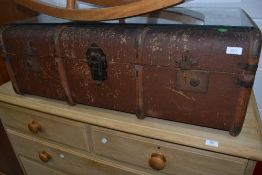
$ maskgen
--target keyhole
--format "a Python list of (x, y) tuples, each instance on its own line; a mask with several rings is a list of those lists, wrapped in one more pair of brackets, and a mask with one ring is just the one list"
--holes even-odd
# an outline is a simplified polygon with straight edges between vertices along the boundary
[(195, 78), (192, 78), (190, 81), (190, 85), (194, 87), (196, 87), (200, 84), (200, 80)]

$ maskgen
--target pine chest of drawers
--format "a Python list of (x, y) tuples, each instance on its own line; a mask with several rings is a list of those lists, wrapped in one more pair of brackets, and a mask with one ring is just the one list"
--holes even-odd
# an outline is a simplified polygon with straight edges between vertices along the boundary
[(251, 98), (243, 130), (238, 137), (232, 137), (227, 132), (157, 119), (149, 118), (142, 120), (137, 119), (134, 115), (107, 110), (80, 105), (74, 106), (69, 106), (64, 102), (31, 96), (20, 96), (15, 94), (12, 89), (10, 83), (8, 83), (0, 87), (0, 116), (18, 159), (26, 175), (142, 175), (161, 174), (176, 175), (251, 175), (257, 160), (262, 160), (262, 140), (260, 126), (254, 97)]

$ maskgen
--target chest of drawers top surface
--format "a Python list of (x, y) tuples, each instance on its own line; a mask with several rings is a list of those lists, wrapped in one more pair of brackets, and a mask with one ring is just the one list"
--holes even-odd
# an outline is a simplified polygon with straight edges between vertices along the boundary
[[(178, 144), (192, 147), (216, 152), (254, 160), (262, 160), (262, 142), (261, 127), (254, 96), (251, 98), (248, 109), (247, 114), (242, 131), (238, 137), (233, 137), (228, 134), (228, 132), (219, 130), (196, 126), (180, 123), (167, 121), (153, 118), (147, 118), (143, 120), (137, 119), (135, 115), (108, 110), (82, 105), (70, 106), (64, 102), (50, 99), (26, 95), (22, 96), (15, 94), (10, 83), (0, 86), (0, 106), (10, 104), (50, 114), (80, 122), (86, 123), (125, 132), (150, 138)], [(208, 140), (217, 142), (218, 146), (210, 146), (206, 143)]]

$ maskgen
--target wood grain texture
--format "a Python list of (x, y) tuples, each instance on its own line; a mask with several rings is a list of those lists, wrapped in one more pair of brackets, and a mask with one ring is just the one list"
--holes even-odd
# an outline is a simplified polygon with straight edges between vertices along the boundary
[(108, 7), (112, 6), (116, 6), (126, 4), (131, 2), (135, 2), (140, 0), (80, 0), (83, 2), (89, 3), (101, 6), (110, 6)]
[(74, 9), (76, 4), (76, 0), (67, 0), (66, 8), (69, 9)]
[[(126, 167), (102, 160), (97, 159), (90, 155), (80, 153), (73, 150), (58, 146), (39, 139), (34, 138), (8, 129), (7, 132), (15, 151), (18, 155), (22, 155), (27, 158), (29, 158), (43, 165), (43, 164), (50, 167), (55, 169), (60, 170), (69, 174), (82, 175), (88, 175), (86, 174), (95, 175), (140, 175), (144, 174), (145, 175), (149, 175), (149, 174), (136, 170)], [(47, 163), (43, 163), (39, 158), (38, 155), (40, 151), (45, 151), (49, 153), (52, 158)], [(61, 156), (62, 155), (65, 157), (61, 158)]]
[[(58, 143), (74, 147), (80, 149), (84, 150), (89, 151), (88, 142), (86, 134), (86, 129), (88, 126), (86, 124), (78, 122), (67, 120), (53, 116), (22, 108), (7, 105), (6, 108), (0, 108), (0, 117), (2, 120), (4, 125), (10, 128), (13, 128), (17, 130), (32, 136), (40, 138), (44, 138)], [(31, 132), (28, 128), (28, 124), (33, 121), (38, 122), (41, 126), (41, 131), (35, 134)]]
[[(13, 90), (10, 83), (8, 83), (0, 87), (0, 101), (27, 108), (59, 116), (70, 119), (117, 130), (142, 136), (165, 141), (193, 147), (197, 148), (231, 155), (254, 160), (262, 160), (262, 138), (258, 123), (258, 117), (256, 113), (257, 107), (254, 101), (254, 96), (251, 97), (246, 117), (242, 131), (238, 137), (233, 137), (228, 134), (228, 132), (219, 130), (196, 126), (174, 122), (151, 118), (147, 118), (143, 120), (137, 119), (135, 115), (97, 108), (82, 105), (70, 106), (64, 102), (50, 99), (26, 95), (24, 96), (17, 95)], [(219, 142), (219, 147), (213, 147), (205, 145), (206, 139), (215, 140)]]
[(44, 164), (40, 164), (29, 159), (25, 158), (21, 156), (20, 155), (20, 160), (27, 175), (36, 175), (36, 173), (37, 171), (37, 175), (66, 175), (66, 174), (61, 172), (48, 167), (43, 165)]
[(154, 153), (159, 153), (164, 155), (166, 159), (166, 164), (164, 168), (160, 172), (169, 174), (182, 175), (188, 174), (193, 175), (239, 175), (244, 174), (248, 161), (247, 159), (238, 158), (219, 154), (192, 148), (187, 147), (154, 140), (114, 131), (97, 127), (93, 127), (93, 133), (94, 149), (96, 154), (111, 158), (112, 159), (117, 160), (145, 168), (151, 169), (148, 163), (151, 155)]
[(255, 161), (249, 160), (246, 168), (245, 173), (244, 175), (252, 175), (256, 166), (257, 162)]
[(123, 18), (138, 15), (146, 13), (165, 8), (182, 3), (184, 0), (167, 0), (163, 1), (155, 0), (141, 0), (137, 2), (133, 2), (121, 5), (106, 8), (96, 9), (67, 9), (59, 7), (54, 6), (46, 3), (34, 0), (14, 0), (19, 4), (39, 12), (44, 13), (48, 15), (70, 20), (93, 21), (110, 20)]

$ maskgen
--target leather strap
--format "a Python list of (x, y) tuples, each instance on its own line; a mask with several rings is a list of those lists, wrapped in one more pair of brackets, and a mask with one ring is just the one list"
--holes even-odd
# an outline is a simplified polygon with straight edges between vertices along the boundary
[(0, 29), (0, 43), (2, 55), (4, 59), (5, 64), (10, 78), (14, 89), (17, 94), (22, 94), (22, 93), (18, 85), (14, 70), (13, 69), (11, 63), (10, 63), (12, 56), (11, 54), (8, 54), (6, 49), (3, 37), (3, 34), (6, 29), (10, 27), (11, 26), (5, 25), (7, 26), (2, 26)]

